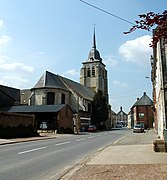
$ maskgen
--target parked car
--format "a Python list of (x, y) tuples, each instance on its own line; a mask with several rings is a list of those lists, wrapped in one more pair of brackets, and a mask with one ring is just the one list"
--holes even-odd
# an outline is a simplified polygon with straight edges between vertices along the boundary
[(92, 132), (96, 132), (97, 129), (95, 125), (89, 125), (87, 131)]
[(142, 125), (140, 124), (138, 124), (134, 126), (133, 130), (134, 134), (135, 132), (138, 133), (143, 133), (144, 131), (144, 129)]

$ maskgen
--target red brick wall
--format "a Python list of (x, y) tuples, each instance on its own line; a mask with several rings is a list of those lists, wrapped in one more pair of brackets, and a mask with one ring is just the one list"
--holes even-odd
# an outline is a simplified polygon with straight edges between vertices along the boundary
[[(145, 128), (152, 128), (153, 126), (153, 118), (154, 116), (153, 111), (151, 107), (152, 106), (138, 106), (136, 107), (137, 111), (137, 115), (136, 113), (137, 118), (136, 116), (137, 122), (144, 122), (145, 124)], [(144, 115), (145, 116), (141, 118), (140, 119), (139, 114), (143, 113)]]
[(73, 113), (69, 107), (67, 106), (65, 106), (62, 110), (58, 112), (57, 118), (58, 128), (59, 130), (62, 126), (64, 129), (69, 128), (73, 129)]
[(7, 126), (16, 127), (20, 125), (26, 126), (33, 125), (34, 127), (34, 119), (32, 115), (26, 115), (14, 113), (2, 112), (0, 112), (0, 126), (5, 127)]

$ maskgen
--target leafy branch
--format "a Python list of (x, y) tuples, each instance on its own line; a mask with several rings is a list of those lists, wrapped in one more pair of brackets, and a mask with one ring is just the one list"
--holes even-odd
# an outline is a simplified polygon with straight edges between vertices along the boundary
[(133, 32), (138, 29), (144, 29), (142, 30), (152, 31), (153, 27), (155, 29), (154, 31), (152, 40), (150, 44), (150, 47), (152, 47), (156, 46), (157, 42), (162, 38), (167, 39), (167, 10), (165, 10), (162, 14), (158, 13), (150, 12), (146, 14), (139, 15), (139, 18), (142, 20), (136, 21), (135, 20), (136, 25), (132, 26), (129, 31), (125, 32), (124, 33), (124, 34), (128, 34)]

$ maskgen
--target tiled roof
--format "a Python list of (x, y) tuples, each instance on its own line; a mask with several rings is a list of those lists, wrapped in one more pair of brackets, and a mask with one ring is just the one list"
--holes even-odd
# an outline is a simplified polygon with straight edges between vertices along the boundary
[(58, 76), (50, 72), (46, 71), (41, 77), (37, 83), (32, 89), (45, 88), (56, 88), (63, 89), (69, 91), (67, 88), (59, 78)]
[(70, 91), (70, 88), (71, 89), (79, 95), (84, 98), (92, 101), (93, 100), (94, 92), (89, 88), (79, 83), (66, 78), (58, 75), (56, 75), (47, 71), (41, 76), (41, 77), (37, 83), (32, 89), (45, 88), (57, 88), (65, 90)]
[(20, 104), (20, 90), (18, 89), (13, 88), (5, 86), (0, 85), (0, 106), (11, 106), (15, 104)]
[(59, 76), (62, 80), (67, 86), (68, 87), (70, 88), (82, 97), (84, 98), (92, 101), (95, 93), (89, 88), (77, 82), (71, 80), (64, 77)]
[(143, 96), (138, 100), (136, 102), (133, 106), (145, 106), (143, 105), (147, 106), (145, 105), (152, 106), (153, 105), (153, 101), (147, 96), (145, 92), (144, 92)]
[(16, 106), (12, 106), (5, 109), (3, 110), (7, 112), (23, 113), (28, 113), (43, 112), (57, 112), (62, 109), (62, 108), (66, 106), (65, 104), (62, 104), (58, 105), (33, 105), (29, 106), (29, 105)]

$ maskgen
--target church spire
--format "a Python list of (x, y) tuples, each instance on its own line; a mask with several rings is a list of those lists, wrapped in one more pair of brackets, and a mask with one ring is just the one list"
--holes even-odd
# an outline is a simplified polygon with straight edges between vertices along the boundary
[(95, 31), (95, 26), (94, 24), (94, 29), (93, 42), (93, 47), (92, 48), (96, 49), (96, 44)]

